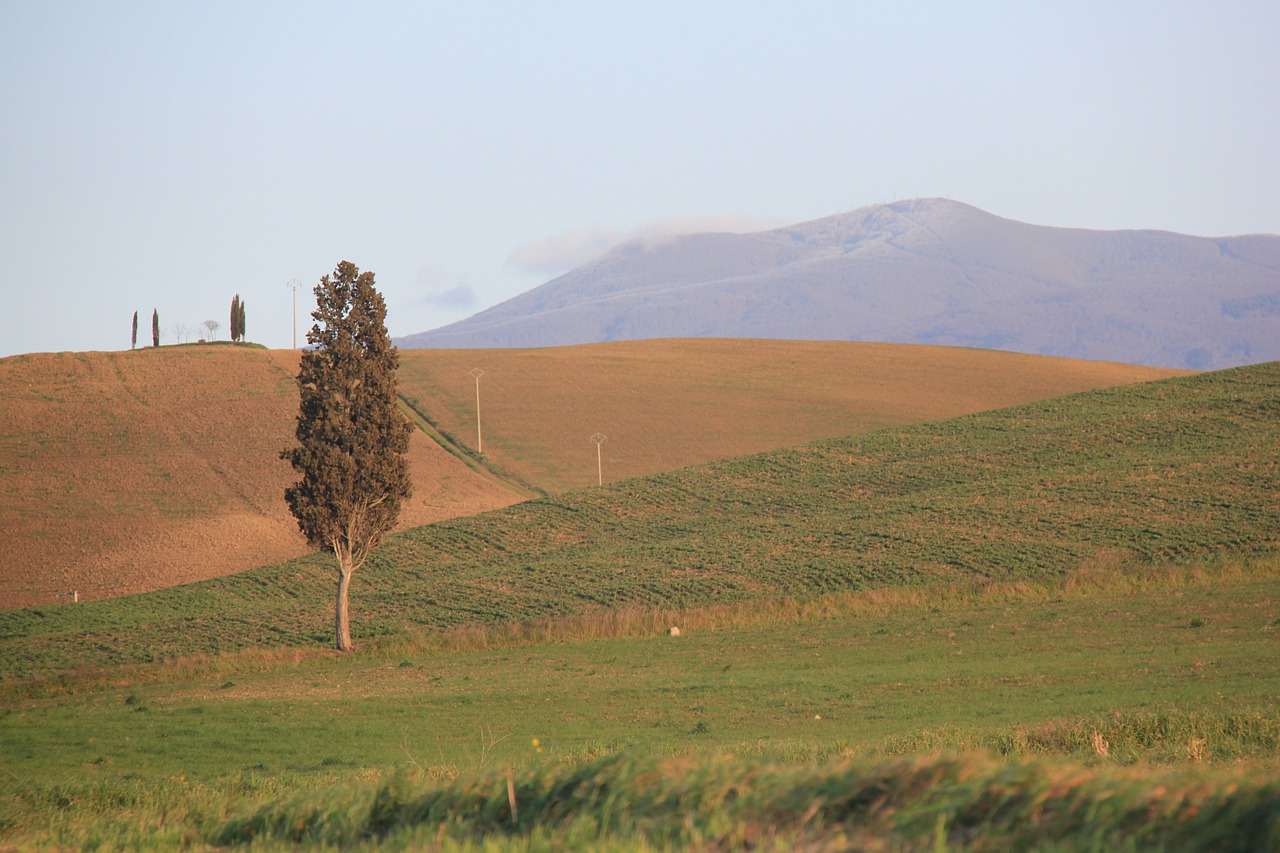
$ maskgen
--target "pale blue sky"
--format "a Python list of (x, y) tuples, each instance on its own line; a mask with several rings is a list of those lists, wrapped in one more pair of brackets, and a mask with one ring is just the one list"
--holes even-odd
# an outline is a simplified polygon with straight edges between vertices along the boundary
[(249, 338), (274, 347), (290, 346), (290, 279), (299, 279), (299, 341), (304, 334), (312, 284), (343, 258), (376, 272), (396, 336), (435, 328), (528, 290), (615, 240), (648, 229), (769, 227), (899, 198), (945, 195), (1005, 217), (1041, 224), (1094, 228), (1157, 228), (1210, 236), (1280, 230), (1280, 4), (1273, 2), (685, 2), (65, 2), (0, 0), (0, 245), (10, 314), (0, 353), (128, 348), (131, 312), (139, 310), (144, 341), (156, 307), (169, 343), (176, 324), (222, 323), (236, 291), (246, 300)]

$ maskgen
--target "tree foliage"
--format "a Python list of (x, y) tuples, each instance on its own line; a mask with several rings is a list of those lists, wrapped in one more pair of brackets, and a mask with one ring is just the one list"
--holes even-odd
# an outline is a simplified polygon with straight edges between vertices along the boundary
[(238, 293), (233, 298), (230, 310), (230, 335), (233, 342), (243, 341), (245, 338), (245, 304)]
[(132, 349), (136, 348), (137, 343), (138, 321), (138, 313), (136, 310), (133, 314), (132, 323), (131, 348)]
[(159, 347), (160, 343), (160, 326), (158, 316), (158, 309), (153, 309), (152, 329), (153, 347)]
[(303, 479), (286, 489), (285, 498), (310, 546), (335, 553), (338, 564), (338, 592), (335, 613), (336, 644), (341, 651), (351, 648), (346, 593), (351, 576), (396, 522), (402, 502), (411, 493), (406, 456), (411, 425), (397, 407), (397, 371), (399, 359), (385, 326), (386, 307), (370, 272), (361, 273), (353, 263), (342, 261), (331, 276), (324, 276), (314, 290), (317, 303), (297, 379), (301, 398), (296, 430), (297, 445), (281, 452)]

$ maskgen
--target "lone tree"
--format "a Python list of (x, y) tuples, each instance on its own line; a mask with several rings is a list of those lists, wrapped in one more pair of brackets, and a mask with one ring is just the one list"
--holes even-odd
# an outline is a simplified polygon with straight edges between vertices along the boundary
[(153, 347), (160, 347), (160, 328), (158, 316), (158, 309), (153, 309), (152, 329)]
[(341, 261), (332, 276), (324, 276), (314, 290), (317, 303), (297, 379), (301, 398), (296, 430), (297, 445), (281, 452), (303, 479), (286, 489), (285, 498), (310, 546), (336, 554), (338, 577), (335, 615), (336, 647), (343, 652), (351, 648), (348, 602), (349, 580), (397, 520), (401, 504), (411, 493), (406, 457), (412, 426), (396, 406), (398, 354), (385, 327), (386, 305), (374, 285), (373, 272), (361, 273), (353, 263)]
[(131, 349), (135, 349), (137, 344), (138, 320), (138, 311), (133, 312), (132, 325)]

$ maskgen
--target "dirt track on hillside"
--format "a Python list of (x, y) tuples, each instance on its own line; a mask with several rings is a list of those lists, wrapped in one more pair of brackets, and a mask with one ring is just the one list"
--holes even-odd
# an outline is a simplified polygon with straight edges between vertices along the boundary
[[(120, 352), (37, 354), (0, 359), (0, 513), (9, 554), (0, 564), (0, 609), (68, 601), (73, 590), (84, 601), (141, 592), (238, 572), (305, 553), (307, 548), (283, 500), (283, 489), (297, 477), (277, 453), (291, 441), (297, 402), (296, 387), (297, 353), (227, 346), (187, 346)], [(402, 512), (401, 529), (517, 503), (520, 497), (472, 471), (421, 433), (414, 434), (409, 453), (415, 493)]]

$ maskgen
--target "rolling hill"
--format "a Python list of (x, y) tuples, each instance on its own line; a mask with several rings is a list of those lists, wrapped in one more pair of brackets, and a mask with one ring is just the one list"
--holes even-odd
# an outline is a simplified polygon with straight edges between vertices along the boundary
[[(303, 554), (306, 548), (281, 496), (294, 474), (277, 454), (291, 439), (296, 407), (297, 353), (215, 345), (172, 347), (115, 353), (67, 353), (0, 359), (0, 518), (11, 542), (11, 558), (0, 567), (0, 608), (52, 603), (73, 590), (83, 601), (150, 590), (241, 571)], [(594, 481), (593, 431), (607, 430), (608, 480), (884, 426), (927, 420), (1078, 390), (1156, 378), (1169, 371), (923, 348), (749, 342), (656, 342), (565, 350), (490, 353), (409, 350), (403, 353), (402, 391), (465, 446), (474, 438), (474, 387), (467, 370), (482, 362), (488, 459), (539, 489), (555, 492)], [(401, 528), (505, 506), (524, 498), (417, 432), (410, 448), (415, 494), (405, 508)], [(817, 383), (796, 382), (803, 375), (822, 377)]]
[[(284, 503), (282, 490), (296, 477), (277, 453), (290, 442), (297, 409), (297, 354), (246, 347), (195, 345), (121, 352), (36, 354), (0, 359), (0, 510), (9, 556), (0, 566), (0, 608), (52, 603), (73, 590), (83, 601), (139, 592), (236, 572), (305, 553), (306, 545)], [(402, 528), (507, 505), (521, 498), (487, 478), (477, 474), (418, 432), (411, 442), (410, 461), (415, 493), (404, 509)]]
[[(725, 460), (523, 503), (474, 517), (452, 519), (397, 534), (376, 551), (352, 588), (353, 633), (358, 640), (427, 629), (539, 619), (631, 606), (684, 607), (900, 586), (1048, 580), (1099, 567), (1118, 570), (1228, 558), (1274, 558), (1280, 545), (1280, 507), (1275, 500), (1280, 439), (1280, 363), (1269, 364), (1095, 391), (937, 422), (887, 429)], [(0, 612), (0, 680), (252, 647), (327, 646), (332, 638), (331, 562), (315, 555), (226, 577), (111, 601)]]
[(480, 380), (483, 450), (490, 463), (550, 493), (596, 484), (599, 472), (592, 434), (608, 436), (602, 450), (604, 482), (657, 473), (699, 463), (893, 426), (937, 420), (1081, 391), (1169, 377), (1180, 371), (967, 349), (840, 342), (688, 339), (643, 341), (538, 349), (474, 350), (403, 350), (400, 377), (402, 393), (455, 440), (474, 449), (477, 443), (475, 385), (470, 370), (484, 370)]
[(872, 206), (779, 229), (749, 234), (692, 234), (657, 242), (626, 244), (539, 287), (457, 323), (396, 340), (401, 347), (483, 348), (551, 346), (632, 339), (706, 337), (877, 341), (961, 346), (1192, 369), (1213, 369), (1280, 359), (1280, 235), (1204, 238), (1157, 231), (1095, 231), (1025, 225), (946, 199), (920, 199)]

